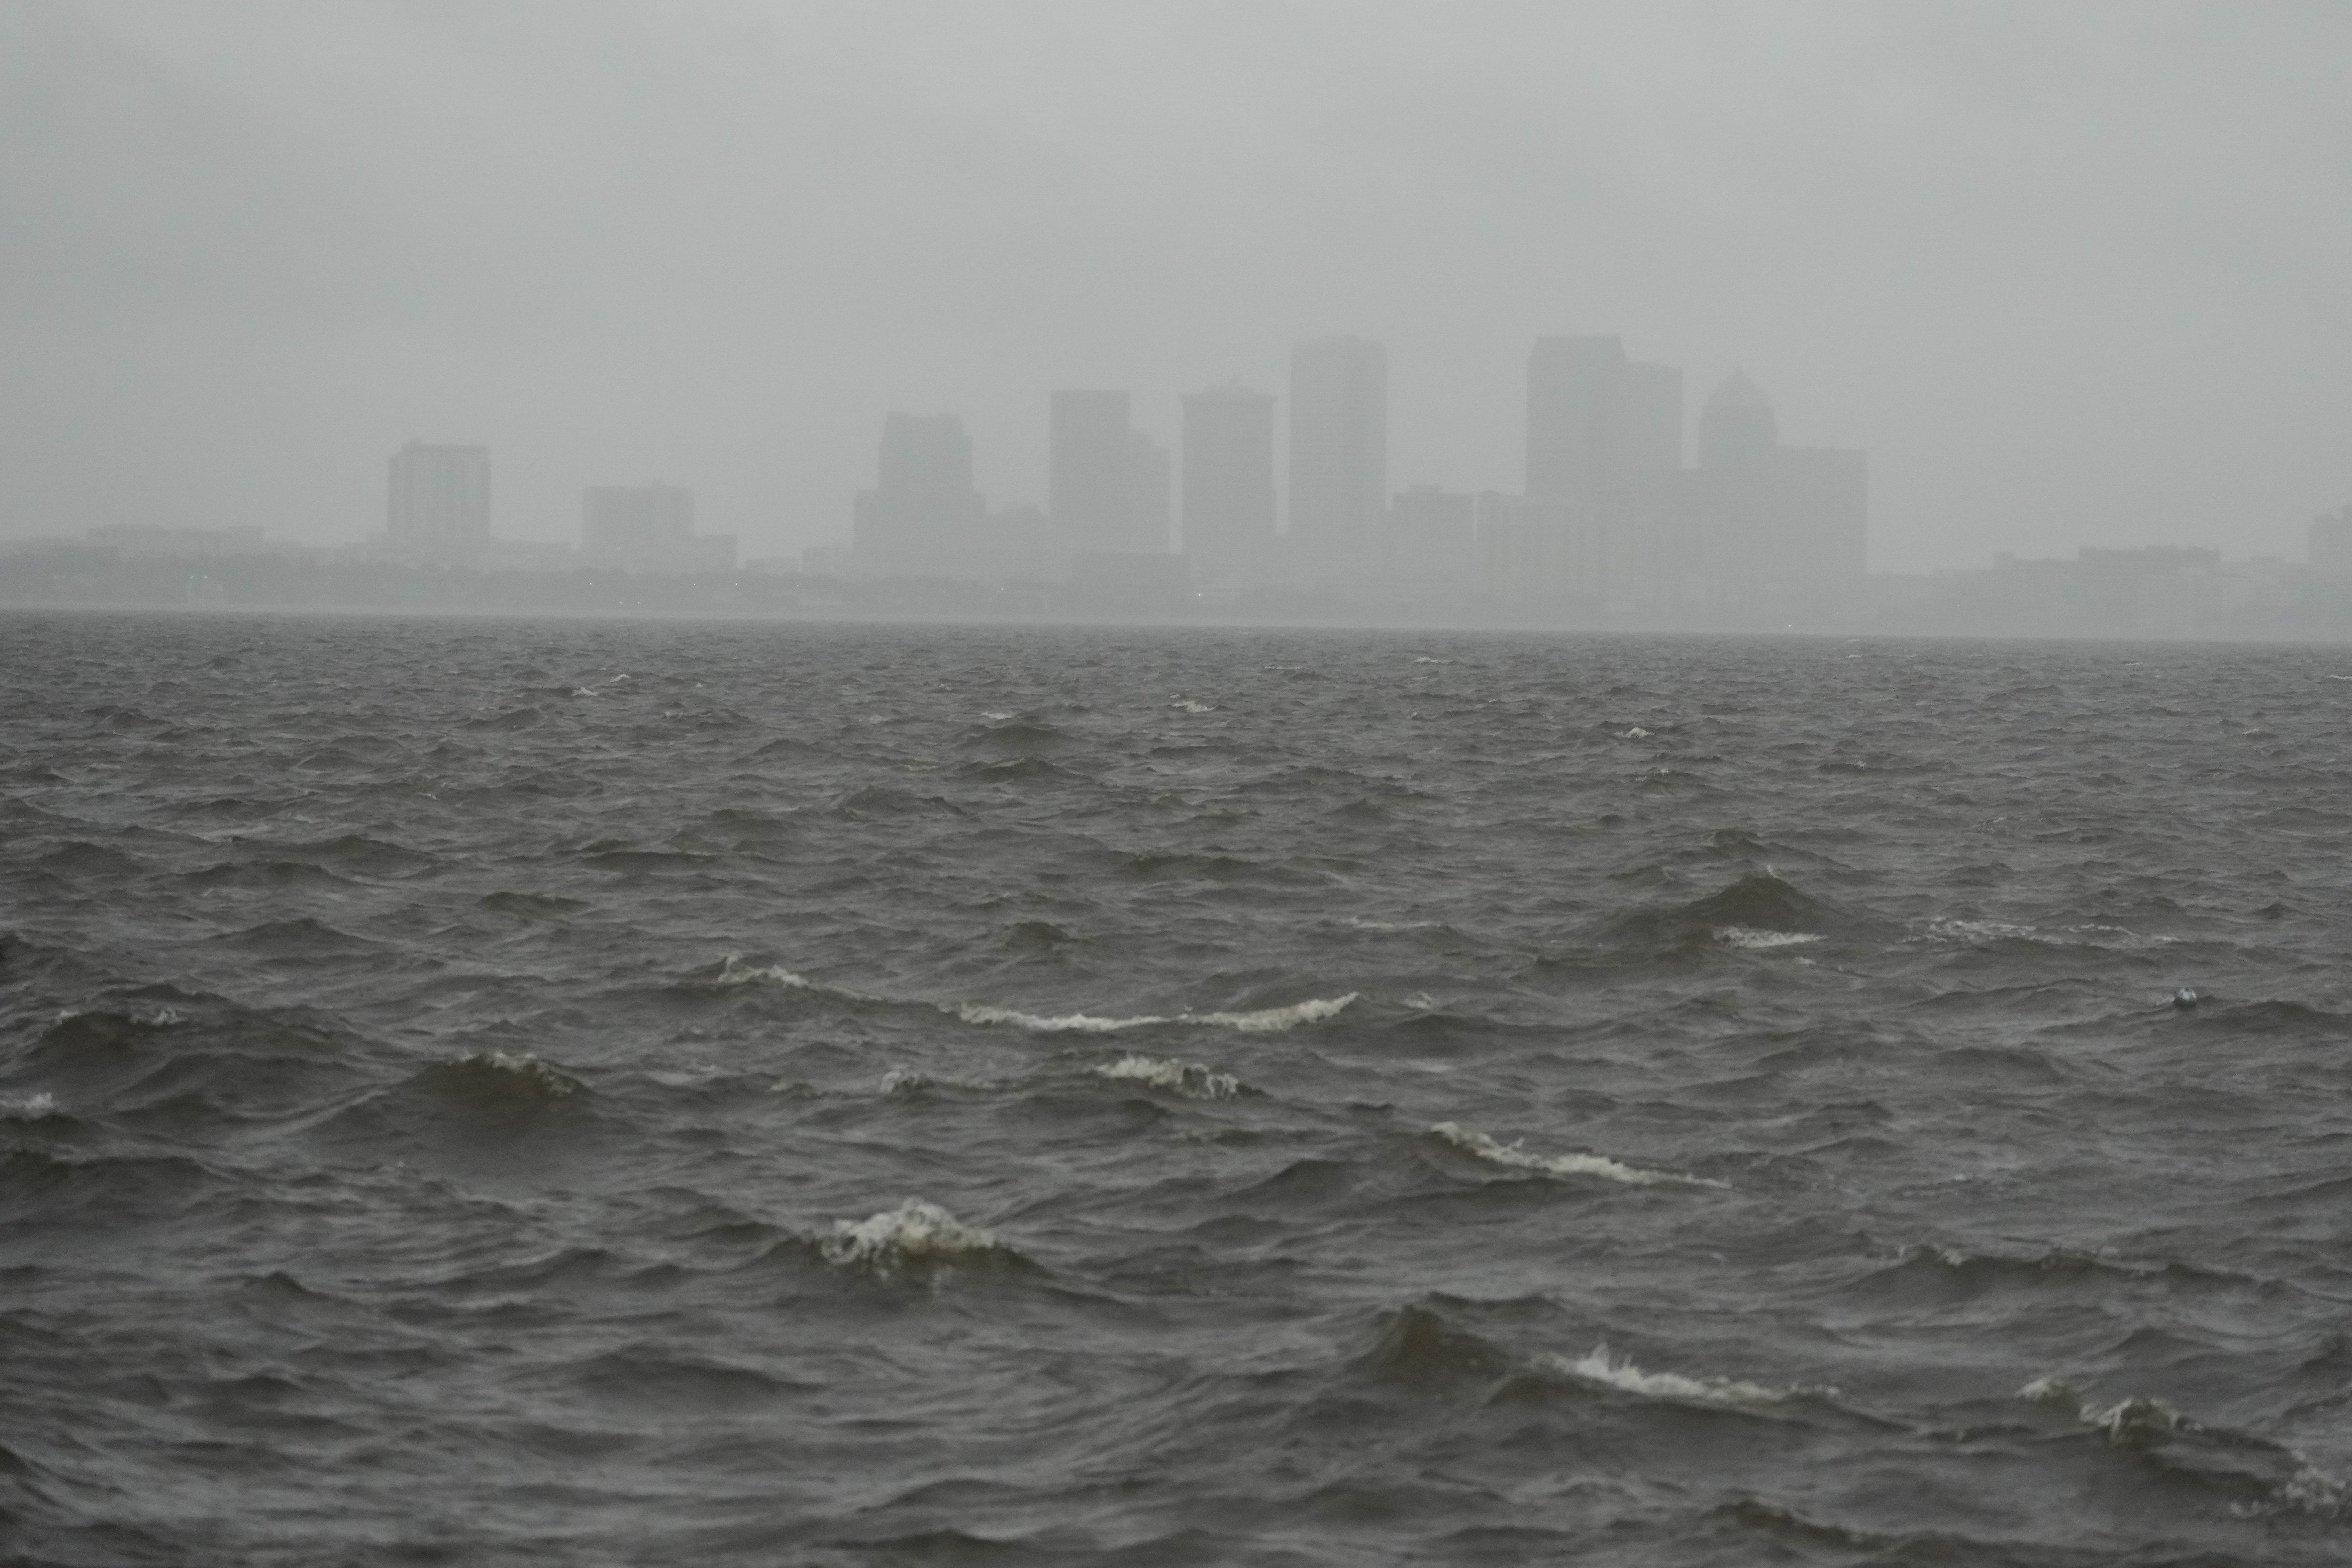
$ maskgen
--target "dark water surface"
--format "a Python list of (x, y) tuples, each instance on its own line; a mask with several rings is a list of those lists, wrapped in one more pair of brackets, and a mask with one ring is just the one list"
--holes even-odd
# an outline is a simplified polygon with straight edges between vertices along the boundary
[(2337, 1563), (2352, 1554), (2351, 650), (816, 626), (16, 616), (0, 628), (0, 1543), (10, 1562), (74, 1563)]

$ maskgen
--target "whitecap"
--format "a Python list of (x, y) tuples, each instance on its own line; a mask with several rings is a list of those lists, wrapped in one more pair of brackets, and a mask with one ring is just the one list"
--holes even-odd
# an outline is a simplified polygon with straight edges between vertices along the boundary
[(1171, 708), (1195, 714), (1209, 713), (1216, 710), (1213, 706), (1188, 698), (1180, 696), (1170, 704)]
[(53, 1114), (58, 1110), (58, 1103), (53, 1094), (44, 1091), (23, 1098), (0, 1097), (0, 1115), (25, 1120), (35, 1120)]
[(853, 1002), (876, 1002), (881, 999), (845, 987), (813, 979), (778, 965), (754, 966), (745, 963), (738, 953), (725, 954), (720, 972), (711, 983), (723, 985), (772, 984), (789, 989), (797, 989)]
[(1628, 1359), (1614, 1358), (1603, 1342), (1575, 1362), (1555, 1354), (1547, 1358), (1555, 1368), (1570, 1375), (1644, 1397), (1736, 1407), (1778, 1404), (1793, 1396), (1800, 1391), (1774, 1388), (1741, 1380), (1645, 1371)]
[(894, 1068), (886, 1071), (880, 1081), (879, 1091), (885, 1097), (914, 1092), (931, 1086), (933, 1079), (928, 1075), (910, 1069)]
[(909, 1197), (897, 1208), (877, 1213), (862, 1221), (835, 1220), (832, 1234), (819, 1240), (819, 1251), (829, 1261), (838, 1265), (863, 1265), (887, 1268), (894, 1264), (954, 1260), (991, 1251), (999, 1245), (992, 1232), (965, 1225), (944, 1208), (922, 1199)]
[(461, 1068), (477, 1064), (524, 1079), (552, 1098), (566, 1098), (582, 1089), (580, 1082), (530, 1053), (512, 1053), (500, 1049), (455, 1058), (454, 1065)]
[(1335, 998), (1316, 998), (1286, 1006), (1242, 1012), (1186, 1013), (1112, 1017), (1084, 1014), (1045, 1016), (980, 1003), (940, 1004), (941, 1009), (971, 1025), (1012, 1025), (1033, 1032), (1105, 1034), (1158, 1026), (1231, 1028), (1242, 1032), (1275, 1032), (1334, 1016), (1357, 1000), (1360, 994), (1352, 993)]
[(1451, 658), (1428, 656), (1416, 656), (1412, 661), (1416, 664), (1435, 665), (1450, 665), (1456, 661)]
[(1526, 1151), (1516, 1142), (1507, 1145), (1480, 1131), (1449, 1121), (1433, 1125), (1432, 1132), (1465, 1152), (1497, 1165), (1558, 1175), (1591, 1175), (1628, 1184), (1683, 1184), (1723, 1188), (1728, 1184), (1685, 1173), (1635, 1167), (1601, 1156), (1580, 1153), (1544, 1155)]
[(1234, 1099), (1242, 1087), (1235, 1076), (1213, 1071), (1202, 1064), (1129, 1054), (1113, 1062), (1092, 1067), (1092, 1073), (1108, 1079), (1140, 1082), (1155, 1088), (1196, 1098), (1215, 1100)]
[(1733, 926), (1716, 929), (1713, 933), (1717, 941), (1726, 945), (1749, 951), (1770, 951), (1818, 942), (1822, 937), (1815, 933), (1777, 931), (1754, 928)]
[(2012, 939), (2032, 939), (2037, 933), (2032, 926), (1987, 920), (1940, 919), (1929, 922), (1927, 934), (1936, 939), (1966, 942), (1974, 942)]
[(2159, 1443), (2185, 1424), (2179, 1410), (2164, 1400), (2133, 1395), (2105, 1406), (2087, 1405), (2072, 1386), (2056, 1376), (2043, 1376), (2031, 1381), (2018, 1391), (2018, 1398), (2062, 1411), (2086, 1426), (2102, 1432), (2112, 1446), (2141, 1447)]

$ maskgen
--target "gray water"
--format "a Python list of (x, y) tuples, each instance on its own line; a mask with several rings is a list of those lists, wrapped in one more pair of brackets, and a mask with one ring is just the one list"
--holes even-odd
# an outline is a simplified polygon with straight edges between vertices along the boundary
[(2352, 1441), (2352, 998), (2345, 983), (2352, 649), (12, 615), (0, 633), (0, 1542), (17, 1563), (2315, 1563), (2344, 1561)]

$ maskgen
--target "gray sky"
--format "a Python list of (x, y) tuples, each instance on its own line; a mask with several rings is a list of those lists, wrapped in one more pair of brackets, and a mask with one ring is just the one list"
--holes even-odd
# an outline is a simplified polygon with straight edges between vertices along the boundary
[(1020, 4), (792, 0), (0, 0), (0, 534), (75, 531), (94, 522), (259, 523), (276, 536), (337, 543), (383, 528), (383, 459), (406, 437), (481, 439), (494, 447), (502, 537), (575, 538), (581, 486), (663, 477), (698, 489), (706, 531), (735, 530), (753, 556), (841, 537), (888, 408), (964, 414), (992, 500), (1042, 500), (1046, 391), (1060, 384), (1130, 387), (1142, 425), (1173, 444), (1179, 394), (1234, 375), (1279, 393), (1295, 338), (1352, 330), (1390, 345), (1392, 482), (1517, 488), (1524, 355), (1538, 332), (1618, 331), (1634, 354), (1685, 367), (1692, 408), (1734, 367), (1772, 393), (1785, 440), (1866, 447), (1874, 467), (1873, 568), (1907, 571), (2104, 544), (2177, 542), (2298, 556), (2309, 516), (2352, 500), (2352, 5), (2261, 4), (1393, 4), (1377, 0)]

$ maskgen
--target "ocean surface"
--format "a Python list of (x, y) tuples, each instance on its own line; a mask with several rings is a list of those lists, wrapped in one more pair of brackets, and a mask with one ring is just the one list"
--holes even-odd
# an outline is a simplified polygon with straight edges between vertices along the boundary
[(2352, 1559), (2352, 648), (1603, 638), (1320, 632), (18, 615), (0, 621), (0, 1560), (16, 1564), (2309, 1564)]

